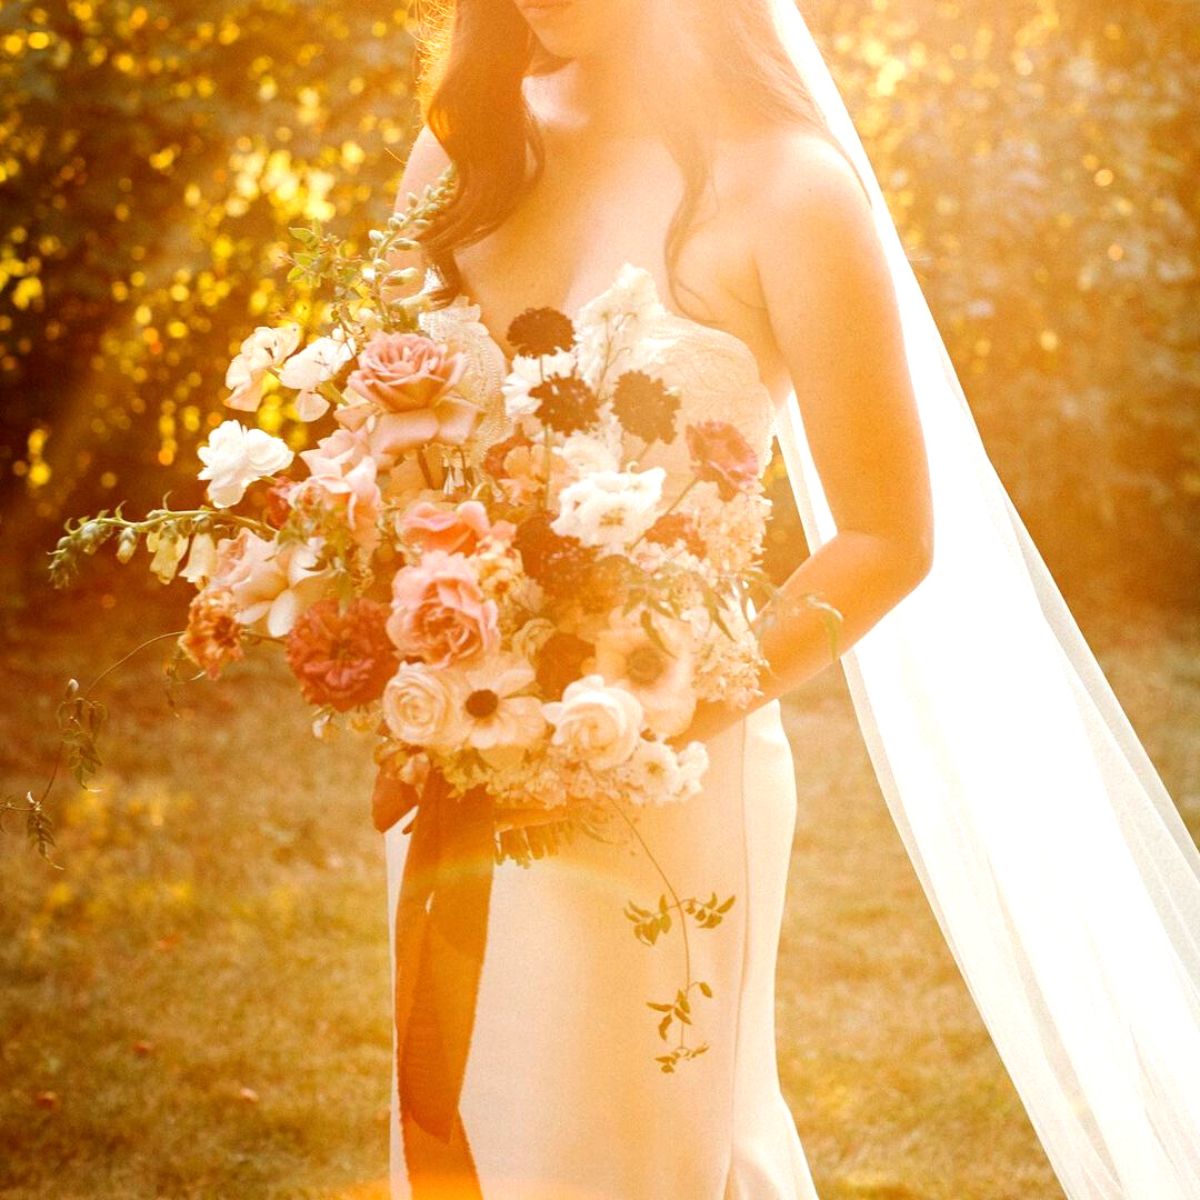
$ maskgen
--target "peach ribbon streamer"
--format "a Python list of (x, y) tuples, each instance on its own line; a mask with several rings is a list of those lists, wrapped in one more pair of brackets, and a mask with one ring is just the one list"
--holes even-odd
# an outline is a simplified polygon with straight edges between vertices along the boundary
[(396, 956), (395, 1010), (399, 1107), (407, 1170), (414, 1200), (482, 1200), (481, 1186), (458, 1108), (474, 1022), (486, 940), (495, 855), (492, 802), (480, 787), (454, 798), (441, 775), (431, 771), (422, 792), (379, 771), (372, 798), (373, 824), (382, 833), (415, 808), (395, 921)]

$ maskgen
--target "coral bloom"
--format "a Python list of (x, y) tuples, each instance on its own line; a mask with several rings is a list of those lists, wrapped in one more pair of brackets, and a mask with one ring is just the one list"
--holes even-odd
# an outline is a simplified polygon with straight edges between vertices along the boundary
[(418, 563), (400, 570), (393, 579), (392, 613), (387, 625), (388, 634), (403, 656), (422, 659), (431, 666), (439, 668), (499, 648), (500, 634), (497, 603), (485, 596), (470, 564), (464, 555), (435, 550), (426, 553)]
[(191, 661), (204, 670), (210, 679), (217, 679), (226, 663), (244, 658), (242, 639), (245, 627), (238, 618), (238, 608), (233, 592), (226, 586), (208, 586), (196, 594), (189, 607), (187, 630), (178, 638), (178, 644)]
[(381, 431), (386, 428), (385, 440), (396, 453), (432, 442), (459, 446), (471, 435), (481, 415), (478, 407), (452, 392), (467, 368), (464, 356), (423, 335), (376, 331), (358, 357), (357, 366), (347, 380), (347, 388), (371, 403), (378, 412), (377, 423)]
[(749, 490), (757, 479), (759, 464), (757, 455), (740, 431), (728, 422), (714, 420), (688, 425), (686, 432), (688, 448), (691, 455), (693, 468), (698, 478), (716, 483), (722, 499), (729, 500), (739, 493)]
[(343, 609), (336, 598), (328, 597), (316, 602), (298, 617), (287, 639), (286, 654), (290, 666), (299, 681), (304, 698), (312, 704), (329, 705), (340, 712), (378, 699), (398, 665), (395, 650), (386, 633), (387, 606), (366, 598), (355, 598)]

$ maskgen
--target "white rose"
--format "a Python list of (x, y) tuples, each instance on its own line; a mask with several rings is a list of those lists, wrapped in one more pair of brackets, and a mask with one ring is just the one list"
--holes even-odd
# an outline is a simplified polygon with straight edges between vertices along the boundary
[(550, 526), (559, 535), (574, 537), (588, 546), (598, 547), (627, 545), (641, 536), (655, 522), (666, 472), (660, 466), (643, 471), (597, 471), (563, 488), (559, 496), (560, 513)]
[(316, 420), (329, 409), (329, 402), (319, 395), (316, 389), (333, 378), (355, 356), (356, 348), (352, 339), (347, 339), (339, 329), (334, 335), (319, 338), (287, 360), (280, 369), (279, 378), (283, 385), (301, 392), (295, 402), (298, 415), (304, 421)]
[(552, 376), (566, 376), (573, 372), (575, 365), (574, 353), (569, 350), (563, 350), (552, 354), (540, 356), (517, 355), (513, 360), (508, 374), (502, 384), (506, 415), (511, 419), (532, 415), (536, 412), (539, 403), (531, 394), (533, 388)]
[(241, 500), (249, 483), (284, 469), (293, 461), (294, 453), (283, 440), (258, 428), (248, 429), (234, 418), (223, 422), (210, 433), (207, 443), (198, 448), (198, 455), (205, 465), (198, 475), (201, 480), (209, 479), (208, 497), (215, 506), (224, 508), (233, 506)]
[(385, 686), (382, 701), (384, 719), (392, 733), (403, 742), (421, 746), (448, 747), (460, 741), (462, 733), (462, 697), (456, 688), (447, 682), (446, 675), (433, 672), (422, 664), (403, 664)]
[(257, 327), (241, 344), (239, 353), (231, 362), (226, 372), (225, 383), (232, 391), (225, 401), (227, 407), (250, 412), (256, 411), (261, 401), (263, 381), (268, 370), (280, 364), (297, 350), (301, 334), (300, 326), (293, 322), (276, 329), (265, 326)]
[(554, 726), (553, 744), (563, 747), (570, 756), (597, 769), (611, 768), (628, 760), (639, 742), (642, 723), (642, 708), (636, 698), (623, 689), (607, 686), (600, 675), (590, 675), (567, 686), (561, 701), (544, 704), (542, 710), (548, 722)]

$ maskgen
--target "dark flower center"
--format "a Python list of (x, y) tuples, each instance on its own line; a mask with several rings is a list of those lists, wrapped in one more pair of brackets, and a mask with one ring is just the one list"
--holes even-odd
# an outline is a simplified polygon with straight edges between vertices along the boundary
[(647, 643), (634, 649), (626, 658), (626, 672), (631, 682), (645, 686), (653, 685), (664, 673), (667, 665), (663, 654), (656, 648)]
[(495, 692), (489, 689), (481, 689), (472, 692), (467, 698), (465, 705), (467, 713), (474, 718), (483, 719), (493, 715), (499, 706), (499, 697)]

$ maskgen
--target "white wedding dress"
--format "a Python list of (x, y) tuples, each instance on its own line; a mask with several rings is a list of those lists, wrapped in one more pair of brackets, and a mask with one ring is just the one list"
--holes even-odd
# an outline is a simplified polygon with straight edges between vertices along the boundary
[[(794, 767), (775, 701), (709, 742), (710, 764), (702, 794), (683, 804), (643, 809), (638, 827), (681, 897), (737, 897), (716, 929), (688, 928), (693, 978), (711, 985), (712, 999), (694, 998), (691, 1044), (708, 1043), (708, 1051), (664, 1074), (654, 1059), (675, 1043), (661, 1040), (649, 1001), (671, 1000), (683, 978), (683, 945), (677, 925), (653, 947), (638, 941), (623, 911), (629, 901), (655, 908), (664, 886), (654, 866), (632, 838), (613, 845), (584, 835), (525, 869), (509, 861), (495, 868), (481, 985), (460, 1107), (485, 1200), (815, 1200), (817, 1194), (777, 1072), (774, 1016), (776, 961), (796, 813)], [(683, 392), (678, 424), (718, 416), (739, 426), (766, 465), (774, 430), (772, 401), (749, 346), (736, 337), (662, 309), (642, 345), (654, 355), (650, 370)], [(460, 298), (452, 306), (423, 316), (427, 331), (467, 354), (493, 388), (507, 369), (504, 356), (478, 319), (479, 309)], [(393, 973), (396, 903), (409, 839), (400, 822), (386, 834)], [(392, 1200), (411, 1198), (393, 1076), (391, 1126)], [(642, 458), (645, 465), (663, 465), (678, 488), (687, 477), (687, 450), (681, 437)], [(640, 269), (627, 266), (597, 304)]]

